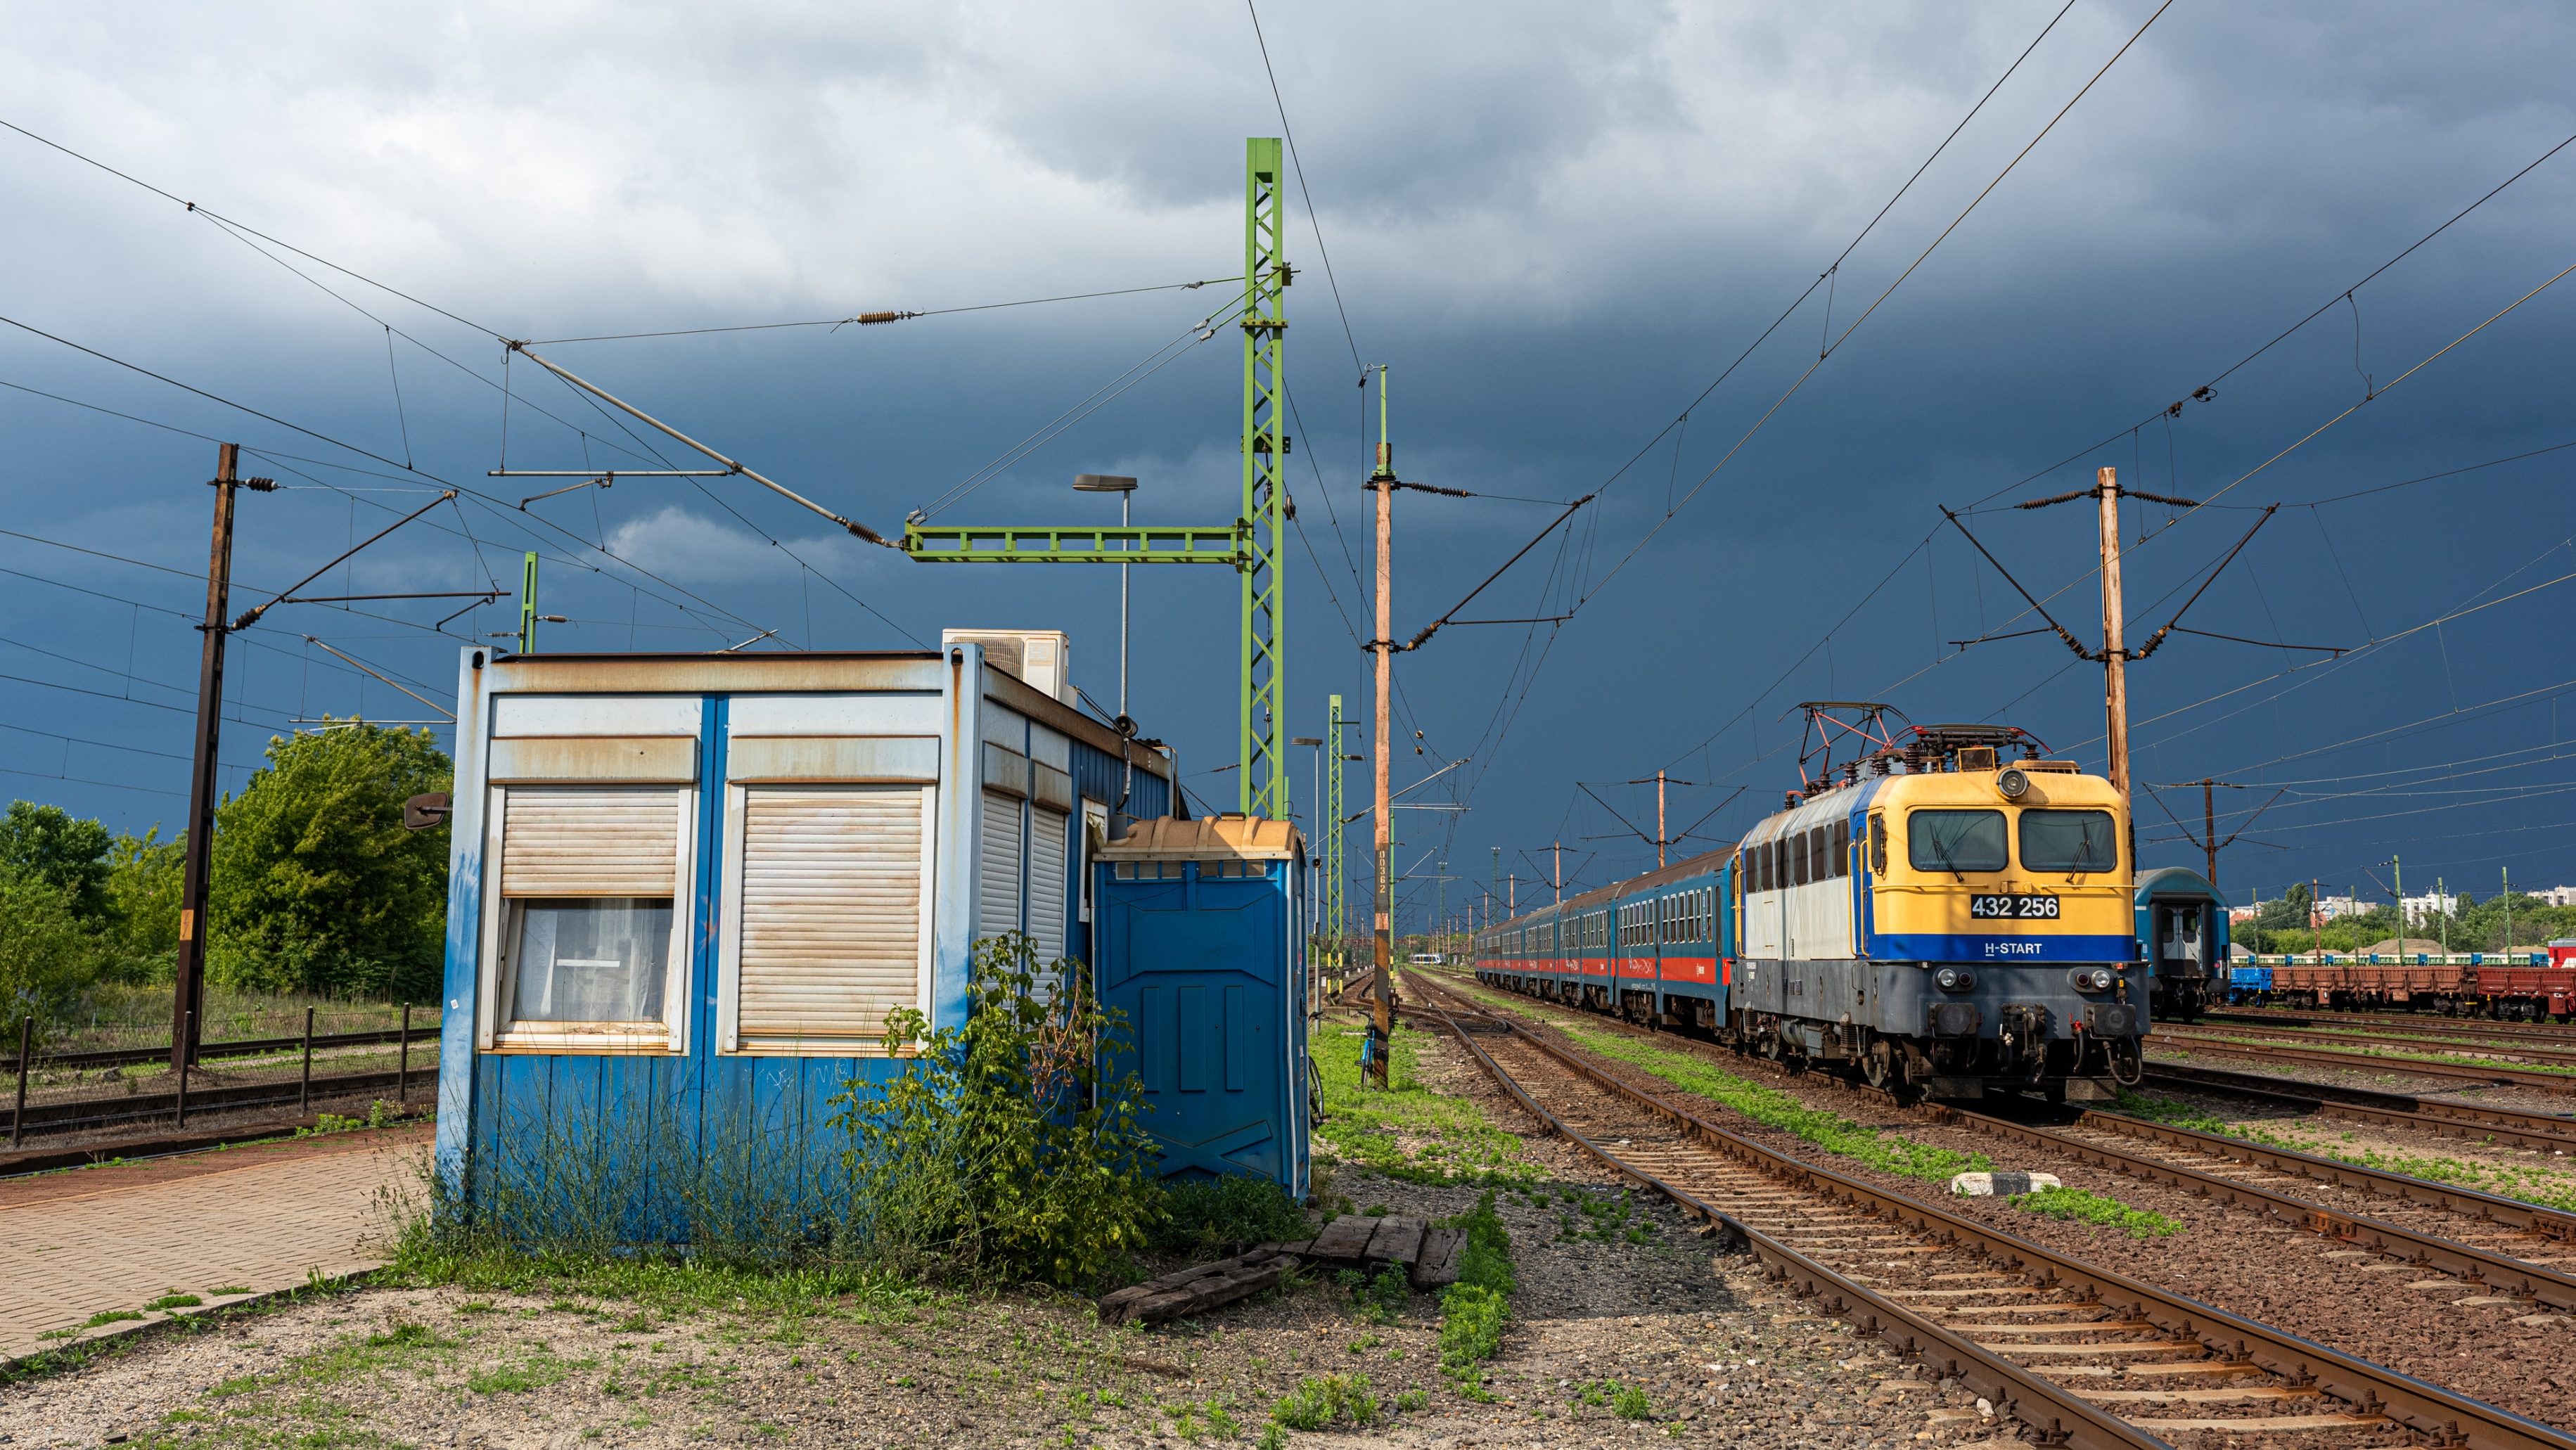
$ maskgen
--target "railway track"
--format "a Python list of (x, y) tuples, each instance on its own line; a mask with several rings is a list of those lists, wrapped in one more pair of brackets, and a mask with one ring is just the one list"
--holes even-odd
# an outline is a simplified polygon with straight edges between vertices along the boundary
[(2448, 1017), (2432, 1014), (2311, 1012), (2289, 1013), (2255, 1010), (2201, 1012), (2195, 1021), (2201, 1023), (2282, 1028), (2317, 1029), (2355, 1026), (2425, 1033), (2450, 1033), (2508, 1040), (2523, 1040), (2576, 1047), (2576, 1024), (2547, 1024), (2475, 1017)]
[(1662, 1194), (1754, 1252), (1768, 1271), (1941, 1374), (1957, 1376), (2051, 1445), (2164, 1446), (2163, 1433), (2301, 1433), (2301, 1443), (2378, 1442), (2395, 1429), (2472, 1447), (2573, 1447), (2576, 1441), (2512, 1413), (2082, 1262), (1932, 1206), (1766, 1148), (1603, 1070), (1509, 1018), (1486, 1012), (1443, 985), (1426, 983), (1451, 1006), (1425, 1004), (1499, 1085), (1550, 1130), (1628, 1179)]
[[(35, 1069), (88, 1069), (167, 1062), (172, 1056), (172, 1048), (166, 1044), (154, 1047), (34, 1055)], [(200, 1043), (195, 1060), (201, 1065), (210, 1061), (273, 1055), (301, 1050), (306, 1041), (300, 1036)], [(397, 1044), (407, 1036), (401, 1028), (315, 1035), (310, 1042), (316, 1051), (353, 1046)], [(436, 1038), (436, 1021), (413, 1024), (407, 1035), (411, 1041)], [(19, 1060), (13, 1054), (0, 1058), (0, 1074), (16, 1075)]]
[(2501, 1144), (2576, 1155), (2576, 1118), (2367, 1089), (2332, 1086), (2256, 1074), (2150, 1062), (2146, 1084), (2195, 1092), (2220, 1092), (2376, 1126), (2406, 1128), (2436, 1136), (2490, 1139)]
[[(2239, 1041), (2224, 1038), (2200, 1037), (2161, 1024), (2147, 1039), (2151, 1049), (2160, 1043), (2179, 1050), (2224, 1058), (2276, 1062), (2297, 1062), (2315, 1066), (2456, 1079), (2499, 1085), (2531, 1086), (2559, 1092), (2576, 1092), (2576, 1074), (2548, 1072), (2502, 1064), (2471, 1064), (2392, 1056), (2388, 1054)], [(2168, 1065), (2162, 1060), (2150, 1059), (2151, 1070)]]
[[(2039, 1127), (1949, 1104), (1905, 1104), (1889, 1092), (1833, 1078), (1839, 1086), (1886, 1106), (2252, 1211), (2333, 1239), (2348, 1250), (2454, 1276), (2469, 1295), (2576, 1313), (2576, 1214), (2467, 1188), (2112, 1112), (2085, 1111), (2068, 1127)], [(2278, 1184), (2302, 1179), (2361, 1197), (2370, 1209), (2360, 1213), (2286, 1191)], [(1733, 1055), (1713, 1044), (1604, 1019), (1605, 1026), (1710, 1057)]]
[[(416, 1066), (406, 1070), (386, 1070), (312, 1077), (308, 1085), (298, 1080), (189, 1088), (186, 1103), (191, 1114), (327, 1101), (393, 1088), (398, 1094), (434, 1075), (434, 1067)], [(25, 1110), (23, 1133), (28, 1137), (87, 1131), (134, 1122), (176, 1117), (177, 1093), (163, 1092), (30, 1105)]]
[(2326, 1044), (2366, 1044), (2474, 1056), (2494, 1055), (2507, 1060), (2576, 1068), (2576, 1043), (2545, 1045), (2516, 1041), (2481, 1041), (2469, 1034), (2437, 1035), (2433, 1033), (2382, 1032), (2359, 1028), (2327, 1027), (2288, 1028), (2284, 1027), (2195, 1029), (2166, 1024), (2153, 1035), (2169, 1035), (2178, 1040), (2260, 1037), (2268, 1041)]

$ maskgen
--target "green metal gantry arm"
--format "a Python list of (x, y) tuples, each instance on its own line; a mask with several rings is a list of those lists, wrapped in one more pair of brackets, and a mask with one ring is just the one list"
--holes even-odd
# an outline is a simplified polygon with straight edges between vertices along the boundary
[(1231, 524), (1212, 526), (1136, 526), (1096, 528), (907, 525), (901, 547), (918, 563), (1163, 563), (1231, 565), (1239, 572), (1241, 616), (1239, 810), (1283, 821), (1290, 813), (1285, 731), (1285, 617), (1283, 539), (1286, 526), (1284, 335), (1284, 293), (1293, 275), (1284, 255), (1283, 149), (1279, 138), (1247, 139), (1244, 299), (1239, 324), (1244, 338), (1241, 511)]

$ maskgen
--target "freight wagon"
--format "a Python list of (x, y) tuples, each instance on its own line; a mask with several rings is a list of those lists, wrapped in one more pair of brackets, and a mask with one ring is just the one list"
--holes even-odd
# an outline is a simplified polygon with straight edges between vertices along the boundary
[(2576, 966), (2554, 964), (2554, 952), (2415, 954), (2329, 952), (2262, 956), (2230, 973), (2230, 1000), (2242, 1004), (2280, 1005), (2315, 1010), (2392, 1010), (2519, 1020), (2568, 1019), (2576, 1014)]

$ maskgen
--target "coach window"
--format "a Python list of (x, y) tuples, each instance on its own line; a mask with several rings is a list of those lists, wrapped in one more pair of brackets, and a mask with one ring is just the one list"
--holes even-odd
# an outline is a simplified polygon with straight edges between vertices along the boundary
[(1924, 871), (1979, 872), (2003, 871), (2007, 868), (2007, 840), (2003, 812), (1991, 809), (1917, 809), (1908, 815), (1909, 861), (1915, 869)]
[(1850, 873), (1850, 823), (1846, 820), (1836, 820), (1832, 825), (1830, 850), (1834, 876), (1838, 878), (1847, 877)]
[(2020, 852), (2024, 870), (2076, 873), (2113, 871), (2117, 866), (2117, 844), (2112, 815), (2104, 810), (2030, 809), (2020, 813)]

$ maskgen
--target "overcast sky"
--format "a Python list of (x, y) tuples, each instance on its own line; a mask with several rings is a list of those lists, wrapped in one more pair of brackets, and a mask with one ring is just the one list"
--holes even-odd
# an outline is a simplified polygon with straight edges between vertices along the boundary
[[(1730, 839), (1798, 784), (1799, 700), (1884, 699), (1915, 721), (2004, 720), (2099, 768), (2101, 675), (2046, 632), (1959, 648), (1951, 641), (2046, 627), (1938, 510), (1987, 506), (1966, 525), (2080, 639), (2101, 631), (2090, 505), (2010, 511), (2116, 465), (2129, 484), (2212, 507), (2130, 506), (2130, 640), (2161, 626), (2269, 503), (2282, 505), (2184, 618), (2181, 632), (2130, 671), (2138, 780), (2223, 779), (2221, 835), (2281, 792), (2221, 866), (2237, 899), (2312, 877), (2383, 898), (2400, 855), (2408, 890), (2576, 883), (2576, 708), (2572, 447), (2357, 498), (2345, 495), (2572, 443), (2569, 282), (2512, 305), (2576, 261), (2576, 146), (2558, 154), (2385, 272), (2372, 272), (2576, 132), (2563, 73), (2576, 19), (2553, 5), (2171, 7), (2085, 92), (2153, 12), (2153, 0), (2029, 4), (1271, 6), (1261, 18), (1302, 171), (1292, 198), (1291, 734), (1318, 734), (1328, 693), (1366, 716), (1363, 364), (1389, 364), (1399, 472), (1496, 497), (1398, 499), (1398, 636), (1440, 615), (1573, 498), (1601, 493), (1466, 612), (1473, 619), (1573, 614), (1559, 626), (1461, 626), (1400, 657), (1404, 783), (1465, 756), (1399, 825), (1409, 902), (1428, 909), (1445, 858), (1452, 905), (1504, 867), (1527, 902), (1556, 842), (1584, 886), (1651, 864), (1656, 769), (1692, 850)], [(472, 491), (334, 574), (344, 593), (515, 587), (522, 550), (545, 552), (546, 648), (906, 647), (957, 626), (1066, 628), (1087, 691), (1115, 694), (1116, 579), (1107, 569), (936, 569), (860, 544), (742, 480), (633, 480), (519, 508), (511, 467), (661, 466), (625, 427), (501, 349), (495, 335), (552, 339), (943, 309), (1216, 279), (1220, 285), (849, 326), (546, 344), (546, 355), (861, 522), (1095, 520), (1115, 506), (1067, 489), (1077, 471), (1136, 473), (1139, 520), (1223, 522), (1235, 511), (1240, 342), (1221, 317), (1242, 263), (1243, 139), (1282, 131), (1251, 21), (1241, 7), (557, 6), (12, 7), (0, 117), (100, 164), (0, 131), (0, 314), (65, 341), (2, 327), (0, 789), (139, 830), (182, 814), (214, 438), (241, 441), (286, 489), (241, 503), (237, 609), (453, 484)], [(236, 642), (226, 789), (297, 716), (435, 714), (305, 642), (308, 635), (443, 701), (461, 642), (515, 626), (511, 598), (429, 630), (458, 600), (280, 608)], [(1133, 711), (1219, 808), (1232, 801), (1234, 582), (1214, 570), (1137, 572)], [(1747, 349), (1833, 262), (2027, 48), (2028, 57), (1832, 275), (1748, 357)], [(2140, 795), (2144, 863), (2197, 863), (2199, 853)], [(2198, 830), (2198, 788), (2162, 797)]]

